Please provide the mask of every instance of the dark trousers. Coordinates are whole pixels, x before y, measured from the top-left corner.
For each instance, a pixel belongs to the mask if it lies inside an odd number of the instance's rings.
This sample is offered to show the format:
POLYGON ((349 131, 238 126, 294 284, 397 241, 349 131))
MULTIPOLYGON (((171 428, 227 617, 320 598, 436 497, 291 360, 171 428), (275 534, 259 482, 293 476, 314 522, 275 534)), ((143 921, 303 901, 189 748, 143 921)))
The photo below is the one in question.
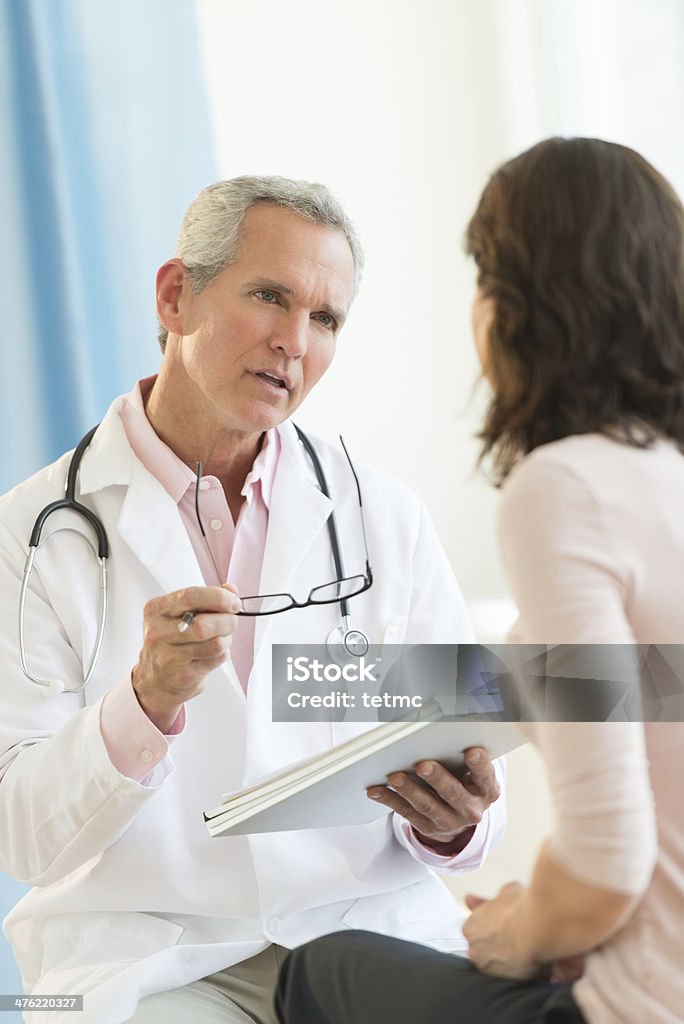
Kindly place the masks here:
POLYGON ((439 952, 427 947, 364 931, 347 931, 326 936, 291 951, 282 968, 276 994, 276 1011, 280 1024, 462 1024, 586 1024, 567 985, 500 979, 481 974, 464 958, 439 952))

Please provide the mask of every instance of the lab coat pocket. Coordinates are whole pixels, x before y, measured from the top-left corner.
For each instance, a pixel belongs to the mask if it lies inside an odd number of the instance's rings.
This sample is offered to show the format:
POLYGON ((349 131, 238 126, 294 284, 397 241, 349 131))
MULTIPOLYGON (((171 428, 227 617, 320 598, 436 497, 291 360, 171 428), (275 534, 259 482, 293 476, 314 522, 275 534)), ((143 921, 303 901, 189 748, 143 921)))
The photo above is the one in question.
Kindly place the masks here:
POLYGON ((429 876, 421 881, 391 892, 362 897, 356 900, 342 918, 343 923, 347 928, 366 930, 390 935, 410 941, 436 943, 443 947, 453 942, 457 948, 461 945, 461 932, 462 914, 455 900, 443 884, 435 876, 429 876))
POLYGON ((139 961, 161 950, 175 945, 184 931, 181 925, 153 915, 133 912, 95 914, 91 913, 62 915, 46 921, 41 930, 42 948, 42 964, 40 975, 44 977, 47 972, 78 974, 81 970, 90 981, 94 967, 139 961))

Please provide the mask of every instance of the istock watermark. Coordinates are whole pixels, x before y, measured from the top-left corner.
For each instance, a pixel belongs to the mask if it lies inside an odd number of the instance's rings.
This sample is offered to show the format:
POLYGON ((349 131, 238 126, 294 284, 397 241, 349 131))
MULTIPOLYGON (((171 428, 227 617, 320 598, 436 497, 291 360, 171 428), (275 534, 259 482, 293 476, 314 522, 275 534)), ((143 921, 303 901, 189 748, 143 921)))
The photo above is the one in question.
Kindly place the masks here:
POLYGON ((347 662, 341 665, 335 662, 325 662, 302 655, 298 657, 290 656, 286 657, 288 682, 308 682, 312 681, 333 683, 342 681, 358 683, 365 682, 374 684, 379 682, 379 658, 372 664, 367 663, 365 656, 347 662))
POLYGON ((476 645, 372 645, 360 657, 326 645, 274 645, 272 649, 273 689, 272 696, 273 722, 380 722, 404 718, 436 704, 441 715, 460 718, 474 716, 507 721, 684 721, 684 645, 476 645))

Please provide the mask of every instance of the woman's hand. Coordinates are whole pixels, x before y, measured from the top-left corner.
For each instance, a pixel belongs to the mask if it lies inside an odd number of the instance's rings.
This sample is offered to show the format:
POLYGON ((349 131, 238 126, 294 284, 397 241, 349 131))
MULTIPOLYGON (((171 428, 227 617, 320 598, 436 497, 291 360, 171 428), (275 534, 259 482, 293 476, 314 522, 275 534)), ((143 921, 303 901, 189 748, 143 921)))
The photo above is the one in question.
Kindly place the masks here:
POLYGON ((472 912, 463 929, 470 946, 470 958, 481 971, 497 976, 524 979, 546 971, 553 981, 576 980, 583 968, 582 956, 601 945, 624 925, 638 904, 641 894, 620 892, 585 882, 571 873, 554 858, 547 840, 540 849, 529 888, 514 882, 504 886, 495 899, 487 901, 475 896, 466 896, 466 903, 472 912))
POLYGON ((543 964, 521 952, 518 941, 518 921, 521 905, 527 891, 521 884, 513 882, 505 885, 494 899, 488 900, 472 895, 466 896, 466 903, 471 912, 464 925, 463 932, 469 944, 469 956, 474 965, 484 973, 500 977, 513 978, 524 980, 537 976, 543 968, 543 964))

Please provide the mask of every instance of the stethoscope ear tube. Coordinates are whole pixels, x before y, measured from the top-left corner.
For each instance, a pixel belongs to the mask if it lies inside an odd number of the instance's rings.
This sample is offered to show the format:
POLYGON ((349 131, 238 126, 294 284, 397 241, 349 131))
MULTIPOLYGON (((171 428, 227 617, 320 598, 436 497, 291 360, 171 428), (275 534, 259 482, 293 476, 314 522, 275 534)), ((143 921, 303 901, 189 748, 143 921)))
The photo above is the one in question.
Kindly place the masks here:
MULTIPOLYGON (((94 671, 103 641, 107 611, 107 575, 106 560, 109 555, 109 544, 105 527, 97 515, 88 508, 77 501, 75 497, 76 483, 82 457, 97 429, 96 425, 81 440, 75 450, 69 464, 64 498, 48 504, 39 513, 34 523, 29 542, 29 551, 24 568, 19 601, 19 649, 21 668, 27 678, 41 687, 45 696, 51 696, 64 692, 74 693, 82 691, 87 685, 94 671), (97 558, 100 568, 99 589, 100 593, 98 625, 94 648, 82 683, 74 688, 67 688, 61 680, 33 676, 29 671, 27 663, 24 630, 26 597, 36 551, 40 543, 42 530, 49 516, 60 509, 76 512, 91 526, 97 538, 97 558)), ((88 545, 94 550, 90 540, 81 534, 88 545)))
POLYGON ((31 545, 29 551, 24 568, 19 601, 19 650, 21 667, 24 675, 43 689, 43 695, 47 697, 59 694, 65 690, 64 684, 61 680, 38 677, 34 676, 29 672, 26 659, 25 639, 24 635, 25 603, 29 580, 36 551, 36 546, 31 545))
POLYGON ((24 566, 19 603, 19 651, 21 668, 27 678, 42 688, 44 697, 51 697, 64 692, 76 693, 85 689, 93 674, 101 649, 106 625, 107 609, 107 573, 106 558, 98 556, 98 562, 100 567, 98 628, 94 648, 82 683, 73 688, 67 688, 62 680, 34 676, 29 670, 27 662, 24 629, 26 595, 37 547, 31 546, 24 566))
POLYGON ((64 498, 51 503, 44 507, 37 516, 30 536, 29 547, 34 549, 38 547, 43 527, 46 521, 53 512, 63 509, 76 512, 90 524, 96 534, 98 542, 98 559, 106 559, 109 555, 109 547, 107 534, 103 524, 97 515, 88 508, 77 501, 75 497, 77 478, 82 458, 92 439, 99 425, 96 425, 81 439, 72 456, 68 467, 64 498))
POLYGON ((25 563, 20 593, 19 608, 19 650, 21 667, 24 674, 29 678, 42 684, 49 682, 42 680, 35 680, 28 671, 25 654, 24 621, 25 621, 24 612, 27 589, 36 549, 32 544, 29 548, 29 552, 25 563))
POLYGON ((29 542, 29 547, 33 549, 37 548, 39 544, 43 527, 46 521, 53 512, 63 509, 77 513, 89 523, 97 536, 98 546, 98 559, 106 559, 109 554, 108 538, 104 527, 98 516, 85 506, 81 504, 69 496, 51 503, 41 511, 35 521, 29 542))

